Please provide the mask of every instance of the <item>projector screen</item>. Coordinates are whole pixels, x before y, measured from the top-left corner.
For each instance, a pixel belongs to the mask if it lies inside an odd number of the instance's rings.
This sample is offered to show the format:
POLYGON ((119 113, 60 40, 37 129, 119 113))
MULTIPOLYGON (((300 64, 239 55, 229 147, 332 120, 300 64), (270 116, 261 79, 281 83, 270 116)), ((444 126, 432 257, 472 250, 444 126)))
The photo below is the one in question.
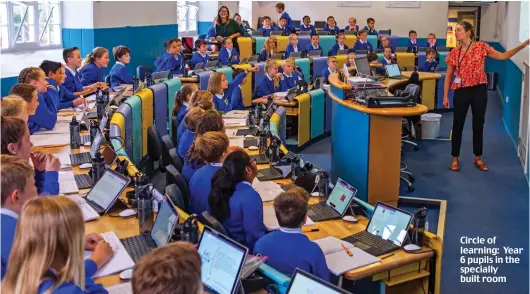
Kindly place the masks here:
POLYGON ((530 2, 528 1, 521 1, 520 18, 519 37, 519 41, 522 43, 527 40, 530 36, 530 24, 529 20, 530 10, 530 2))

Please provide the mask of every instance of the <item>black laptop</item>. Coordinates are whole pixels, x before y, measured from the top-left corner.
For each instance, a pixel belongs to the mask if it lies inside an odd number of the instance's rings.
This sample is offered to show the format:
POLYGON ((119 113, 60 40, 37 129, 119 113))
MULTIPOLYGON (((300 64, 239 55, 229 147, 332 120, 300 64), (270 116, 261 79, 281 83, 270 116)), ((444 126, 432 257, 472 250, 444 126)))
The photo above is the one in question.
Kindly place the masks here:
POLYGON ((338 178, 333 190, 327 200, 311 206, 310 210, 308 211, 307 216, 312 220, 316 222, 337 219, 339 219, 343 217, 350 205, 353 199, 357 192, 357 189, 350 185, 346 182, 340 178, 338 178))
POLYGON ((294 272, 286 292, 288 294, 312 293, 327 294, 351 294, 351 293, 334 285, 298 268, 294 272))

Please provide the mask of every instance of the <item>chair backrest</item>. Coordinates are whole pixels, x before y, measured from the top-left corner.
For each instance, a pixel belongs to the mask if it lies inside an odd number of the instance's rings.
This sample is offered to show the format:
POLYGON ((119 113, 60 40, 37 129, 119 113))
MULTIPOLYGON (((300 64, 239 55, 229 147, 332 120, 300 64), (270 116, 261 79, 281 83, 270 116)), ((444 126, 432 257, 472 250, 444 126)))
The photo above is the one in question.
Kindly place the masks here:
POLYGON ((166 185, 170 185, 173 184, 177 185, 179 189, 182 194, 184 201, 185 211, 188 212, 188 207, 190 199, 190 195, 188 187, 183 177, 179 171, 172 165, 171 164, 165 167, 166 181, 166 185))
POLYGON ((404 92, 409 93, 413 95, 413 98, 415 102, 418 101, 420 94, 420 89, 419 85, 414 84, 410 84, 408 85, 407 85, 404 91, 404 92))
POLYGON ((176 148, 173 148, 169 150, 169 164, 173 165, 179 172, 182 172, 183 166, 183 165, 182 161, 179 156, 176 148))
POLYGON ((152 91, 154 103, 154 122, 159 133, 163 136, 168 133, 168 109, 170 113, 173 110, 168 108, 168 92, 166 83, 158 83, 160 84, 152 85, 150 88, 152 91))
POLYGON ((177 118, 176 116, 172 116, 171 119, 171 125, 172 123, 171 130, 171 136, 174 142, 176 142, 178 141, 177 136, 178 132, 177 131, 179 127, 180 123, 177 118))
POLYGON ((127 150, 127 154, 132 154, 132 159, 135 164, 138 164, 142 158, 142 144, 143 140, 142 127, 142 99, 135 94, 127 99, 125 103, 129 105, 131 109, 132 113, 132 150, 127 150))
POLYGON ((228 235, 228 233, 222 224, 214 217, 207 211, 204 212, 203 211, 199 217, 199 222, 200 222, 212 228, 220 233, 224 235, 228 235))
POLYGON ((172 185, 168 185, 165 189, 165 192, 171 199, 176 206, 183 210, 185 210, 185 204, 183 196, 180 190, 176 184, 170 184, 172 185))
POLYGON ((316 76, 314 84, 314 89, 318 89, 323 88, 324 81, 324 77, 322 77, 319 75, 317 76, 316 76))
POLYGON ((152 124, 148 129, 147 141, 148 145, 147 150, 148 148, 147 153, 151 160, 155 161, 159 161, 160 159, 160 153, 161 155, 163 151, 163 147, 162 139, 156 129, 152 124))
POLYGON ((144 81, 146 73, 151 72, 153 71, 152 67, 147 65, 141 65, 136 68, 137 75, 141 81, 144 81))
POLYGON ((164 166, 166 166, 170 164, 170 159, 169 150, 170 150, 176 147, 175 146, 172 140, 169 135, 166 135, 162 136, 162 162, 164 166))

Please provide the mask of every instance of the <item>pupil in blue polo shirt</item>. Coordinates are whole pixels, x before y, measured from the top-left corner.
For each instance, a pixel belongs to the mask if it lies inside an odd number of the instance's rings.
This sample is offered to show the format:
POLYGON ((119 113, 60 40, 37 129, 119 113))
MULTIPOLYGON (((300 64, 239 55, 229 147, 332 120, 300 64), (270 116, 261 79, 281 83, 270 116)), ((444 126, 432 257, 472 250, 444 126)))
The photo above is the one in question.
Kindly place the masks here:
POLYGON ((280 228, 260 238, 256 243, 254 250, 254 254, 260 254, 268 257, 266 264, 281 272, 286 275, 291 276, 297 268, 307 271, 325 281, 330 281, 330 273, 326 263, 325 255, 320 247, 309 239, 302 231, 301 227, 305 224, 307 217, 307 208, 309 197, 308 193, 302 189, 298 188, 283 192, 274 199, 274 209, 280 228))
POLYGON ((239 64, 240 62, 240 55, 236 48, 234 48, 232 39, 228 38, 224 38, 222 42, 222 44, 223 48, 220 50, 219 55, 219 60, 222 65, 226 65, 239 64))
POLYGON ((345 43, 345 34, 343 33, 338 33, 336 37, 337 43, 333 46, 331 50, 332 56, 336 56, 337 55, 339 50, 347 50, 348 48, 348 47, 345 43))
POLYGON ((319 43, 319 35, 315 33, 313 34, 311 34, 311 44, 307 47, 306 51, 308 55, 311 51, 321 50, 320 55, 321 56, 323 55, 322 48, 319 43))
POLYGON ((287 26, 287 18, 283 16, 280 19, 278 26, 276 29, 277 31, 281 31, 282 32, 282 36, 287 36, 291 34, 293 30, 288 27, 287 26))
POLYGON ((105 88, 107 87, 106 83, 102 82, 97 82, 93 84, 85 86, 81 83, 81 78, 79 73, 77 69, 81 66, 82 60, 80 50, 76 47, 72 47, 63 50, 63 60, 65 61, 66 77, 63 86, 70 92, 77 96, 83 95, 87 95, 93 92, 98 88, 105 88))
POLYGON ((47 74, 48 90, 44 95, 46 100, 50 101, 54 101, 57 110, 76 107, 87 104, 84 98, 76 96, 63 86, 62 86, 66 77, 65 71, 65 67, 61 63, 52 61, 45 60, 41 63, 40 68, 47 74))
POLYGON ((287 59, 283 61, 282 62, 282 66, 284 79, 280 82, 285 84, 284 89, 290 89, 294 87, 298 84, 298 81, 302 81, 303 79, 302 75, 296 70, 295 69, 295 63, 293 59, 287 59))
POLYGON ((328 79, 330 74, 333 73, 337 72, 336 71, 337 60, 335 56, 329 56, 327 60, 328 68, 324 69, 321 73, 321 76, 324 77, 324 83, 328 83, 328 79))
POLYGON ((254 93, 254 98, 260 98, 278 92, 286 91, 285 84, 280 81, 284 79, 283 74, 278 72, 278 66, 275 61, 271 60, 266 62, 265 71, 265 75, 260 82, 254 93))
POLYGON ((409 32, 409 38, 407 46, 407 52, 416 54, 418 51, 419 46, 417 42, 417 32, 413 30, 412 30, 410 31, 409 32))
POLYGON ((108 50, 102 47, 97 47, 89 54, 88 54, 84 61, 82 66, 79 71, 79 73, 81 76, 81 82, 83 86, 87 86, 91 85, 95 83, 104 83, 104 68, 108 66, 109 60, 109 54, 108 50))
POLYGON ((213 100, 215 108, 218 111, 226 113, 234 109, 241 109, 242 101, 232 101, 233 93, 234 91, 239 89, 239 87, 244 81, 247 76, 247 73, 252 71, 256 72, 259 68, 257 67, 253 67, 248 69, 243 72, 239 73, 232 81, 233 82, 228 83, 225 73, 221 72, 216 72, 211 74, 209 78, 208 85, 208 91, 212 92, 214 96, 213 100))
POLYGON ((295 29, 293 22, 291 18, 287 12, 285 12, 285 4, 283 3, 277 3, 275 6, 276 14, 277 12, 280 16, 280 23, 282 18, 285 18, 285 25, 282 25, 282 27, 286 27, 286 29, 290 32, 294 31, 295 29))
POLYGON ((350 17, 348 20, 349 25, 345 27, 344 31, 353 31, 357 33, 359 31, 359 27, 356 23, 357 21, 355 17, 350 17))
POLYGON ((130 63, 131 58, 130 53, 130 48, 121 45, 113 48, 113 54, 115 58, 116 62, 112 68, 109 75, 110 77, 110 87, 114 88, 122 84, 133 84, 133 75, 126 69, 126 65, 130 63))
POLYGON ((432 48, 428 48, 426 52, 427 59, 424 64, 422 68, 424 72, 435 72, 438 66, 438 65, 435 59, 436 52, 432 48))
POLYGON ((195 46, 197 51, 193 53, 193 54, 190 65, 192 69, 195 69, 195 66, 200 63, 203 63, 202 68, 203 69, 205 68, 206 64, 209 60, 209 56, 206 54, 207 50, 207 44, 205 40, 203 40, 199 39, 195 41, 195 46))
POLYGON ((352 50, 354 54, 357 50, 368 50, 369 52, 373 52, 373 48, 371 44, 367 41, 367 36, 368 34, 366 30, 361 30, 359 33, 359 40, 356 41, 352 50))
POLYGON ((262 27, 261 27, 257 30, 263 32, 263 36, 265 37, 269 37, 271 32, 272 31, 276 31, 276 28, 272 27, 271 24, 271 18, 268 16, 264 16, 262 19, 262 27))
POLYGON ((316 34, 316 29, 312 24, 311 26, 311 21, 310 17, 306 15, 307 16, 304 16, 302 20, 302 24, 300 26, 300 31, 308 31, 312 32, 309 34, 316 34))
POLYGON ((375 28, 375 20, 372 18, 368 18, 367 21, 367 26, 364 27, 364 31, 365 29, 368 33, 368 35, 373 35, 378 36, 378 33, 376 29, 375 28))
POLYGON ((323 29, 323 31, 327 31, 330 32, 335 35, 339 33, 340 31, 339 27, 336 24, 336 22, 333 16, 329 16, 327 19, 327 24, 323 29))
POLYGON ((436 52, 438 51, 438 47, 439 47, 437 43, 435 34, 434 33, 430 33, 428 34, 427 43, 425 47, 431 48, 436 52))

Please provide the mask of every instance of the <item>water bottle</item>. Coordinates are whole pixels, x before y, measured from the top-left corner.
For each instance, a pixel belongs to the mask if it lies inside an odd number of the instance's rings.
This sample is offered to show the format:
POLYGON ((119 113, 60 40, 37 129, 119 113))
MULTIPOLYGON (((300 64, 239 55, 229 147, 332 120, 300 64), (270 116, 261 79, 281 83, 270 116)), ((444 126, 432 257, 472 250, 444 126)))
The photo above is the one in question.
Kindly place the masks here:
POLYGON ((300 161, 300 156, 298 155, 296 156, 291 161, 291 175, 293 182, 299 176, 301 172, 300 161))
POLYGON ((271 138, 271 143, 269 149, 269 160, 272 166, 276 164, 280 161, 279 150, 279 144, 278 140, 273 138, 272 140, 271 138))
POLYGON ((153 199, 152 195, 149 190, 149 185, 143 185, 138 193, 137 204, 137 208, 139 223, 139 233, 142 234, 148 232, 150 232, 153 226, 154 221, 153 204, 153 199))
POLYGON ((69 124, 70 138, 70 145, 71 149, 76 149, 80 148, 81 139, 80 134, 80 123, 77 121, 75 115, 74 117, 73 115, 72 120, 69 124))
POLYGON ((109 103, 109 88, 107 88, 102 90, 102 98, 106 105, 107 104, 109 103))
POLYGON ((267 146, 267 134, 264 132, 260 132, 258 142, 259 154, 263 154, 266 152, 267 146))
POLYGON ((91 120, 90 123, 90 130, 89 128, 90 134, 90 142, 94 142, 94 140, 97 135, 99 127, 99 123, 97 121, 93 120, 91 120))
POLYGON ((184 241, 189 242, 193 244, 197 244, 199 241, 199 230, 197 222, 197 215, 193 214, 184 222, 184 223, 181 227, 181 241, 184 241))
POLYGON ((319 172, 319 179, 318 187, 320 196, 326 197, 326 199, 329 195, 329 176, 328 172, 322 170, 320 171, 319 172))
POLYGON ((424 208, 418 208, 415 213, 414 215, 413 228, 411 242, 421 247, 423 244, 423 238, 427 220, 427 208, 423 207, 424 208))
POLYGON ((137 89, 138 89, 140 84, 140 80, 138 76, 136 75, 134 76, 133 77, 133 87, 132 92, 135 93, 137 89))
POLYGON ((145 83, 146 87, 150 87, 151 86, 153 82, 152 78, 152 74, 150 73, 146 73, 145 76, 145 83))
POLYGON ((254 110, 252 109, 250 109, 247 117, 247 121, 246 123, 249 128, 252 129, 255 127, 254 114, 254 110))
POLYGON ((94 184, 98 182, 99 180, 103 175, 106 169, 105 166, 105 162, 103 157, 99 151, 97 151, 95 155, 92 159, 92 174, 93 182, 94 184))
POLYGON ((98 121, 101 121, 103 117, 105 112, 105 108, 106 104, 104 99, 104 95, 100 94, 102 95, 96 96, 96 103, 97 117, 98 121))

